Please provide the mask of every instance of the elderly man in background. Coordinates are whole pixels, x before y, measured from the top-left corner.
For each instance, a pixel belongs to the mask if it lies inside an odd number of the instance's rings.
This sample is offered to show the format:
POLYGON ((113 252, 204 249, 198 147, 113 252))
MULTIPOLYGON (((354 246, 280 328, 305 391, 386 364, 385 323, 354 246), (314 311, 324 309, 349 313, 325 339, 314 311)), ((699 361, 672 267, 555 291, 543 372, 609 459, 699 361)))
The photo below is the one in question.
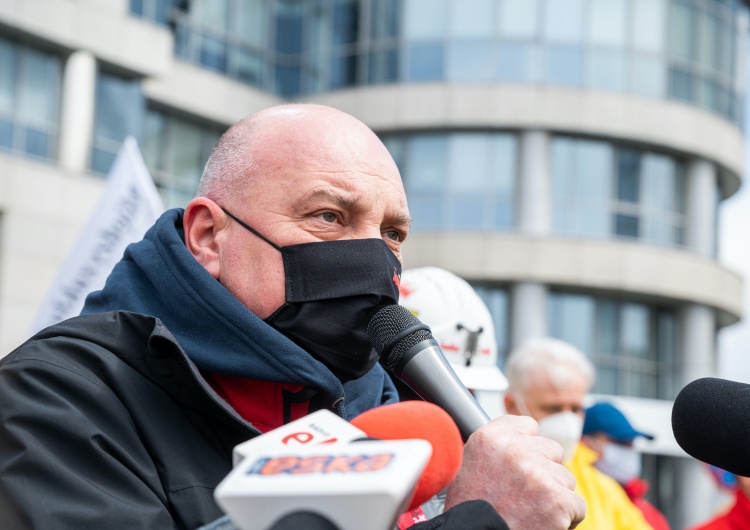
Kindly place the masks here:
MULTIPOLYGON (((231 471, 233 446, 317 410, 327 409, 345 419, 399 398, 391 380, 379 364, 366 332, 367 323, 381 307, 397 303, 402 245, 409 231, 410 216, 398 167, 379 138, 358 119, 337 110, 319 105, 286 105, 267 109, 238 122, 221 137, 208 160, 196 197, 184 208, 167 211, 138 243, 131 245, 110 275, 103 290, 89 295, 82 315, 44 330, 0 361, 0 528, 191 530, 223 516, 212 495, 216 485, 231 471)), ((462 467, 447 492, 445 520, 419 524, 448 529, 452 515, 468 507, 469 515, 459 527, 567 530, 584 518, 585 503, 574 491, 574 476, 559 463, 563 453, 556 444, 538 436, 535 421, 507 416, 493 421, 476 431, 466 443, 462 467)))
POLYGON ((528 341, 510 355, 504 368, 510 386, 503 399, 508 414, 530 416, 538 422, 540 435, 558 442, 564 449, 564 463, 576 476, 576 490, 587 502, 587 516, 578 528, 584 530, 652 530, 641 513, 633 504, 618 483, 594 467, 598 455, 580 441, 584 422, 584 399, 593 384, 595 375, 594 367, 585 355, 573 346, 557 339, 547 338, 536 338, 528 341))

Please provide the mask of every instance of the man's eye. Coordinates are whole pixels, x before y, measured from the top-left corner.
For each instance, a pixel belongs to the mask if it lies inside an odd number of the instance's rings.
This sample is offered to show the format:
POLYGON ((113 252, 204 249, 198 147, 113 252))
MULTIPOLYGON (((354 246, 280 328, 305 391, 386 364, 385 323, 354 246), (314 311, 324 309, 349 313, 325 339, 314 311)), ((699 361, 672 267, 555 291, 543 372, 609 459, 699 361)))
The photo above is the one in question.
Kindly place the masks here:
POLYGON ((329 212, 325 212, 321 214, 320 215, 321 219, 329 223, 333 223, 337 221, 337 217, 335 213, 329 212))
POLYGON ((390 230, 385 232, 385 236, 390 240, 394 241, 399 242, 403 239, 401 233, 395 230, 390 230))

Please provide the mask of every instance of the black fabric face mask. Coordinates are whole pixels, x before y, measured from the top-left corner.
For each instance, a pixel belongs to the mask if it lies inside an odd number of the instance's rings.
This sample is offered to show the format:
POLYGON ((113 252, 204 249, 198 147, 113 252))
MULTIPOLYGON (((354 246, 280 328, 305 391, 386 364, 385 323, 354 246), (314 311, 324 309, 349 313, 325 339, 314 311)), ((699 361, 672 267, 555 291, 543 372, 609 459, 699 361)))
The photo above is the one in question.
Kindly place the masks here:
POLYGON ((366 330, 369 322, 376 312, 386 306, 398 303, 401 266, 399 261, 382 239, 361 239, 314 242, 280 247, 225 210, 233 220, 281 252, 284 265, 286 284, 286 303, 264 320, 323 363, 343 382, 361 377, 377 363, 379 356, 373 349, 366 330))

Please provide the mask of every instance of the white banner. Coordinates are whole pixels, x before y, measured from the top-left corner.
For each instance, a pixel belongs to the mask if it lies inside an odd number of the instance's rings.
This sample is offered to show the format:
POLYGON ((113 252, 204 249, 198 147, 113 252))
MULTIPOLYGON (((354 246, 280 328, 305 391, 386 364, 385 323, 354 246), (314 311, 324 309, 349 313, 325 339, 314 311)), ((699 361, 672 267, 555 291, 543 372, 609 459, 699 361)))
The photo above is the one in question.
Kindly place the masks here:
POLYGON ((85 298, 92 291, 101 289, 115 264, 120 260, 127 245, 140 240, 164 210, 161 200, 134 138, 128 136, 123 143, 108 175, 102 196, 43 302, 32 326, 32 334, 48 326, 79 314, 83 306, 85 298))

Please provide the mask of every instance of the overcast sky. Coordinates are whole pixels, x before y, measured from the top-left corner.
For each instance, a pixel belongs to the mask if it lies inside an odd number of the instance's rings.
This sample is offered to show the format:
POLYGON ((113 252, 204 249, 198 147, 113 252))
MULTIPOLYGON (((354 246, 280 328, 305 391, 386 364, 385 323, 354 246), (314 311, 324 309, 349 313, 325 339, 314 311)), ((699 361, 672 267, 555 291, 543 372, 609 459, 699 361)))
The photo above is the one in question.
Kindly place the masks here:
POLYGON ((746 139, 745 156, 745 170, 740 191, 723 203, 720 212, 720 242, 719 251, 720 261, 726 266, 740 273, 744 279, 743 300, 743 321, 719 331, 719 376, 723 378, 750 383, 750 183, 748 179, 748 167, 750 163, 750 147, 746 139))
MULTIPOLYGON (((718 375, 723 378, 750 383, 750 185, 748 181, 750 162, 750 137, 746 137, 744 160, 744 173, 740 190, 721 205, 720 212, 719 259, 726 266, 740 273, 743 277, 743 317, 741 321, 720 331, 718 345, 718 375)), ((746 97, 745 122, 745 132, 750 131, 750 118, 748 111, 750 107, 750 97, 746 97)), ((746 80, 750 80, 750 64, 746 70, 746 80)), ((746 48, 750 53, 750 42, 746 48)))

